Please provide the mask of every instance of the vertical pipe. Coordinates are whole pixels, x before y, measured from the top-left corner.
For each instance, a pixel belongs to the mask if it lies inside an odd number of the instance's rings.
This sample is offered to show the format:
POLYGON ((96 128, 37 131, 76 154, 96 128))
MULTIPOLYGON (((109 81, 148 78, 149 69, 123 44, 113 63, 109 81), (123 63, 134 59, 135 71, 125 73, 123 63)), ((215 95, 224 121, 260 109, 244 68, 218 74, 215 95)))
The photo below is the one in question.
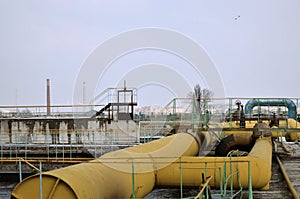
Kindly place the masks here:
POLYGON ((58 151, 57 146, 59 145, 55 144, 54 143, 55 147, 55 152, 56 160, 58 157, 58 151))
POLYGON ((19 181, 22 182, 22 168, 21 159, 19 159, 19 181))
POLYGON ((1 161, 3 158, 3 149, 2 136, 0 134, 0 138, 1 150, 1 161))
POLYGON ((192 129, 194 132, 194 122, 195 124, 194 119, 195 121, 194 117, 195 115, 194 116, 195 112, 194 114, 195 110, 194 112, 195 106, 194 108, 195 104, 194 100, 192 100, 192 129))
POLYGON ((72 134, 70 134, 70 155, 69 156, 71 160, 72 158, 72 134))
POLYGON ((144 134, 143 139, 143 143, 146 143, 146 137, 147 133, 145 125, 143 128, 144 129, 144 133, 142 134, 144 134))
MULTIPOLYGON (((104 145, 100 144, 100 155, 101 157, 104 153, 103 152, 102 146, 104 145)), ((104 140, 102 135, 101 134, 101 138, 100 142, 103 143, 104 143, 104 140)))
POLYGON ((296 122, 297 120, 296 124, 296 128, 298 128, 297 124, 298 126, 298 106, 299 108, 298 103, 298 98, 296 101, 297 106, 296 104, 296 122))
POLYGON ((175 126, 176 123, 176 99, 173 99, 173 120, 175 126))
POLYGON ((233 99, 229 98, 229 127, 232 128, 232 100, 233 99))
MULTIPOLYGON (((63 158, 62 156, 64 162, 65 153, 64 155, 64 135, 66 134, 62 133, 62 154, 63 158)), ((59 134, 58 136, 58 144, 59 142, 59 134)))
POLYGON ((219 171, 220 185, 220 194, 222 197, 223 193, 223 182, 222 175, 222 171, 221 167, 219 167, 219 171))
POLYGON ((18 152, 19 153, 18 151, 20 150, 19 142, 20 144, 20 135, 21 134, 17 133, 17 151, 16 149, 17 153, 16 156, 18 156, 18 152))
POLYGON ((119 119, 120 105, 119 106, 120 101, 119 97, 120 99, 120 91, 117 91, 117 105, 118 103, 117 108, 117 122, 119 119))
MULTIPOLYGON (((9 145, 10 147, 10 159, 12 159, 12 150, 11 141, 9 145)), ((26 151, 25 152, 26 154, 26 151)))
POLYGON ((233 179, 232 164, 232 153, 230 153, 230 177, 231 175, 230 180, 230 195, 232 198, 233 194, 233 179))
POLYGON ((140 140, 141 130, 141 121, 139 121, 138 124, 137 138, 137 143, 140 144, 140 140))
POLYGON ((226 194, 227 184, 227 180, 226 171, 227 173, 226 169, 227 165, 226 167, 226 161, 224 161, 224 186, 223 190, 224 190, 223 194, 223 198, 226 199, 226 194))
POLYGON ((25 159, 27 159, 27 149, 28 137, 29 136, 25 135, 25 159))
POLYGON ((133 95, 133 89, 131 92, 131 110, 132 120, 134 120, 134 106, 133 105, 134 101, 132 100, 134 100, 133 95))
POLYGON ((183 190, 182 175, 182 165, 181 156, 180 159, 180 198, 183 198, 183 190))
MULTIPOLYGON (((94 156, 96 159, 96 149, 95 136, 95 132, 93 132, 93 136, 94 150, 94 156)), ((111 151, 111 148, 110 149, 111 151)))
POLYGON ((251 173, 250 165, 250 161, 248 161, 248 197, 249 199, 253 199, 252 188, 251 173))
POLYGON ((50 79, 48 79, 46 80, 47 84, 47 116, 50 116, 51 115, 50 104, 50 79))
MULTIPOLYGON (((204 177, 205 182, 206 182, 208 175, 208 171, 207 162, 205 162, 205 179, 204 177)), ((205 198, 207 199, 208 197, 208 186, 206 186, 206 197, 205 198)))
POLYGON ((43 197, 42 191, 43 193, 42 188, 42 164, 40 161, 39 165, 40 175, 39 173, 40 187, 40 199, 44 198, 43 197))
POLYGON ((47 123, 49 128, 49 126, 48 121, 45 126, 45 131, 46 135, 45 133, 45 138, 46 148, 48 160, 50 158, 49 143, 48 144, 49 133, 48 135, 49 131, 47 127, 47 123))

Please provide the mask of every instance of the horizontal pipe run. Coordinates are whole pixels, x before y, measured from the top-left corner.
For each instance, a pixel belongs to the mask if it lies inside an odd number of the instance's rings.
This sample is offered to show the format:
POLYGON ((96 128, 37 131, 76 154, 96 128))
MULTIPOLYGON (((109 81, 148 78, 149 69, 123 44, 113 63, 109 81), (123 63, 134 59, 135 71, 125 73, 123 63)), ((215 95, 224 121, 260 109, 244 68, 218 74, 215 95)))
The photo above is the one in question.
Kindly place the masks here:
MULTIPOLYGON (((180 178, 180 162, 182 166, 182 180, 183 186, 198 186, 202 183, 201 172, 213 177, 208 186, 217 187, 224 183, 219 180, 220 169, 224 174, 224 162, 231 162, 233 173, 239 172, 240 182, 238 180, 237 175, 233 175, 233 186, 238 189, 241 182, 242 188, 248 187, 248 163, 250 161, 252 186, 258 189, 268 189, 271 172, 272 147, 269 139, 265 138, 259 138, 247 157, 233 157, 231 161, 229 157, 195 157, 198 153, 200 145, 192 135, 185 133, 180 133, 144 144, 108 153, 99 158, 92 161, 43 173, 43 196, 47 197, 51 194, 52 198, 96 198, 129 198, 134 195, 135 197, 140 198, 151 192, 154 186, 179 186, 181 181, 180 178), (134 173, 132 173, 132 162, 134 165, 134 173), (134 176, 134 184, 132 181, 134 176)), ((39 176, 35 175, 25 179, 14 188, 12 195, 12 199, 19 198, 39 198, 38 194, 34 195, 39 188, 39 176)), ((230 164, 226 163, 226 176, 230 176, 230 164)), ((223 175, 221 179, 225 179, 223 175)))
MULTIPOLYGON (((151 191, 155 184, 155 171, 166 166, 181 156, 193 156, 198 155, 199 145, 193 135, 185 133, 180 133, 144 144, 108 153, 99 158, 89 162, 71 166, 43 173, 43 196, 46 197, 51 193, 53 199, 58 198, 87 198, 91 199, 106 198, 129 198, 133 195, 132 190, 135 191, 134 195, 138 198, 143 197, 151 191), (134 187, 132 187, 132 161, 134 164, 134 187), (57 181, 60 180, 55 190, 51 190, 57 181)), ((12 198, 32 199, 39 198, 38 192, 39 186, 39 176, 35 175, 25 179, 17 185, 13 191, 12 198)))
MULTIPOLYGON (((259 138, 248 156, 238 157, 232 157, 232 171, 241 173, 239 182, 236 174, 233 178, 233 185, 236 189, 240 188, 240 183, 244 189, 248 187, 248 163, 250 161, 252 188, 266 190, 269 188, 269 182, 271 177, 272 149, 272 145, 270 140, 266 138, 259 138)), ((206 173, 206 168, 208 175, 205 177, 211 176, 213 177, 209 185, 212 187, 220 187, 221 184, 219 174, 220 167, 222 171, 222 179, 224 179, 224 163, 227 162, 226 167, 226 176, 230 176, 230 157, 181 157, 182 173, 182 182, 184 186, 192 186, 190 187, 199 186, 202 182, 201 173, 206 173)), ((177 159, 176 161, 167 167, 157 171, 156 176, 156 186, 161 187, 170 187, 179 186, 179 167, 180 159, 177 159)))
POLYGON ((292 100, 288 99, 253 99, 251 100, 250 100, 246 103, 245 108, 246 115, 247 115, 251 114, 252 110, 255 106, 284 106, 288 108, 288 117, 291 118, 296 119, 297 117, 297 109, 295 104, 292 100))

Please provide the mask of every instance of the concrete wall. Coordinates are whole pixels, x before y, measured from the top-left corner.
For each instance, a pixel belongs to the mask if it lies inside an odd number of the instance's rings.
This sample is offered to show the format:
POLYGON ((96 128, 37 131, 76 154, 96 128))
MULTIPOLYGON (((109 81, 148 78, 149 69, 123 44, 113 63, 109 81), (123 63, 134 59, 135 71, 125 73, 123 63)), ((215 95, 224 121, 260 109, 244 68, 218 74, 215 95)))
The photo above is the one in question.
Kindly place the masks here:
POLYGON ((10 119, 6 118, 4 119, 0 119, 0 144, 18 143, 35 144, 41 144, 45 143, 52 144, 111 144, 115 143, 118 144, 125 144, 139 141, 138 140, 138 126, 132 121, 119 121, 117 122, 113 121, 109 125, 107 121, 101 121, 90 119, 42 119, 10 119))

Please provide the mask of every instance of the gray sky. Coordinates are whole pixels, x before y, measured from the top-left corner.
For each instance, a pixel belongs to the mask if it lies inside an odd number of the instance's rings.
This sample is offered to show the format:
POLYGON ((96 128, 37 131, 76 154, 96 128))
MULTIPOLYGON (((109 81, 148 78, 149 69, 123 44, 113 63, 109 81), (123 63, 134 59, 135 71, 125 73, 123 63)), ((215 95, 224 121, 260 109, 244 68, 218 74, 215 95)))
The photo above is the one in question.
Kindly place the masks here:
MULTIPOLYGON (((214 63, 222 79, 226 97, 300 97, 298 78, 300 71, 300 0, 271 0, 243 1, 237 0, 211 1, 143 1, 139 0, 133 1, 126 0, 112 1, 37 1, 17 1, 1 0, 0 5, 0 56, 1 76, 0 80, 1 90, 0 105, 45 105, 45 92, 46 77, 51 79, 52 104, 72 104, 73 90, 77 76, 83 64, 93 50, 103 42, 123 32, 138 28, 153 27, 173 30, 185 35, 199 44, 203 48, 214 63)), ((125 56, 107 70, 99 84, 95 92, 99 92, 105 88, 115 86, 117 81, 121 79, 130 67, 119 70, 118 67, 126 65, 136 66, 154 62, 162 64, 172 68, 189 80, 191 85, 203 81, 194 77, 192 69, 176 57, 164 52, 150 52, 138 52, 125 56)), ((158 90, 162 92, 167 90, 162 87, 158 88, 156 84, 144 86, 140 93, 145 95, 158 90)), ((145 97, 139 96, 142 105, 150 103, 151 97, 145 97)), ((160 101, 155 98, 154 103, 165 103, 167 99, 160 101)), ((164 98, 172 97, 171 93, 164 98)))

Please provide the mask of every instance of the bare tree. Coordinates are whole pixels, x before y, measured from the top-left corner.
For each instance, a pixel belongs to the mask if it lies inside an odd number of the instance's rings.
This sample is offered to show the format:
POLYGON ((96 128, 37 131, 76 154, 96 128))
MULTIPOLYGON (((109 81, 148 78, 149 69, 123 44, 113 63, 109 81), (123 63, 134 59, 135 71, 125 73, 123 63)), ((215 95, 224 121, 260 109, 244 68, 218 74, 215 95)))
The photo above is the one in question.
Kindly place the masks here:
POLYGON ((33 116, 33 113, 28 109, 26 109, 21 112, 21 116, 25 117, 29 117, 33 116))
POLYGON ((201 86, 198 84, 197 83, 194 87, 194 91, 189 93, 188 92, 188 97, 193 98, 195 103, 195 109, 201 116, 202 111, 205 107, 205 103, 212 98, 213 94, 213 92, 208 89, 201 89, 201 86))

